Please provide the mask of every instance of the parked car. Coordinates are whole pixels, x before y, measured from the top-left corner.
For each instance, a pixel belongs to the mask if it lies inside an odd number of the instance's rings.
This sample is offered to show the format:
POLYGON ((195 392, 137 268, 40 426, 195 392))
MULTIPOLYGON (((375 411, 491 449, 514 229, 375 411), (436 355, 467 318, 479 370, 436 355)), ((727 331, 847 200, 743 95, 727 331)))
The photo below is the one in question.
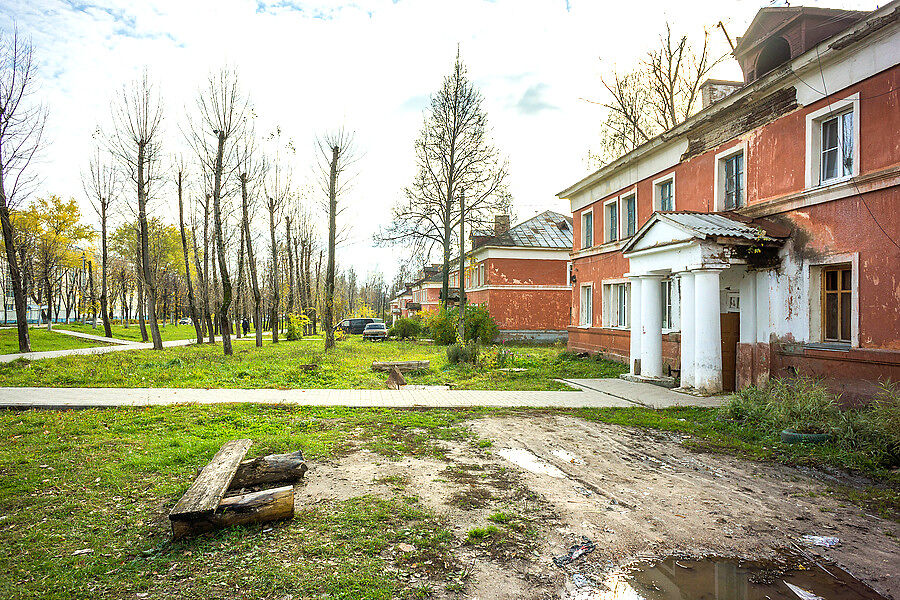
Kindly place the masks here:
POLYGON ((363 332, 363 339, 374 341, 385 340, 388 336, 388 330, 386 326, 383 322, 374 322, 367 324, 363 332))
POLYGON ((362 334, 368 324, 373 323, 384 322, 380 319, 368 318, 352 318, 348 319, 345 319, 336 326, 335 329, 340 329, 349 334, 362 334))
POLYGON ((192 319, 188 317, 184 317, 186 318, 181 318, 178 322, 179 325, 188 325, 192 324, 192 319))

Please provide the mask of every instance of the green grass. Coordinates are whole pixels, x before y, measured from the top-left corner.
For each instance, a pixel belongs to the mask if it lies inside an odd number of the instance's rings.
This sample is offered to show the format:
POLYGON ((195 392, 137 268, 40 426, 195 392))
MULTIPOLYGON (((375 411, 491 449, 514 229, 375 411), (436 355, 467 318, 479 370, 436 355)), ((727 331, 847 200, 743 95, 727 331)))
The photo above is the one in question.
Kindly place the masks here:
POLYGON ((335 350, 324 355, 320 338, 274 344, 267 341, 262 348, 256 348, 251 340, 235 341, 233 357, 224 357, 220 345, 194 345, 160 350, 125 351, 95 356, 72 356, 33 362, 19 362, 0 365, 0 384, 8 386, 232 388, 326 388, 385 389, 387 374, 371 370, 372 361, 405 360, 430 360, 429 370, 405 374, 408 384, 451 385, 460 389, 543 390, 570 389, 552 379, 562 377, 611 377, 625 371, 625 366, 613 362, 577 357, 549 347, 515 347, 515 366, 527 369, 517 372, 481 369, 467 365, 449 366, 444 347, 411 341, 365 342, 356 336, 339 342, 335 350), (300 364, 318 364, 315 370, 301 369, 300 364))
MULTIPOLYGON (((32 352, 74 349, 101 346, 106 344, 78 338, 60 333, 48 332, 45 327, 33 327, 28 329, 32 352)), ((18 334, 16 327, 5 327, 0 329, 0 354, 12 354, 19 353, 18 334)), ((53 325, 54 329, 64 328, 64 325, 53 325)))
POLYGON ((243 405, 68 411, 0 412, 4 442, 0 446, 0 598, 134 598, 136 593, 152 592, 150 598, 280 598, 291 592, 295 597, 394 598, 412 587, 397 571, 427 575, 439 581, 459 578, 457 566, 449 552, 452 538, 439 518, 412 498, 357 498, 342 502, 318 502, 301 509, 292 521, 276 525, 229 529, 201 538, 171 542, 167 513, 190 484, 197 472, 227 439, 253 438, 252 455, 302 449, 310 462, 337 457, 360 446, 387 453, 441 455, 440 439, 469 439, 470 433, 459 423, 480 411, 407 411, 243 405), (413 545, 416 551, 395 555, 389 551, 401 541, 413 545), (410 444, 412 433, 428 432, 418 443, 410 444), (91 553, 72 555, 87 548, 91 553))
MULTIPOLYGON (((163 341, 168 341, 188 339, 196 339, 196 331, 193 325, 173 325, 160 323, 160 333, 163 341)), ((127 327, 120 325, 111 325, 113 337, 118 339, 142 342, 139 324, 132 324, 127 327)), ((78 323, 57 326, 59 328, 101 336, 105 335, 102 324, 99 320, 96 330, 90 325, 78 323)), ((150 328, 147 324, 148 341, 150 334, 150 328)))

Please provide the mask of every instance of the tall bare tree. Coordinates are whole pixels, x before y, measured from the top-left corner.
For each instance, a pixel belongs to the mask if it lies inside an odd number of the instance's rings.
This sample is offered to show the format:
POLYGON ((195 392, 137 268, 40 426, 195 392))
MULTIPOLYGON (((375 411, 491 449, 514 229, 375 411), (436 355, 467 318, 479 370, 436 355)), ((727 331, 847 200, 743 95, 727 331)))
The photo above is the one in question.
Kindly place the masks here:
POLYGON ((592 162, 604 163, 615 159, 685 120, 697 111, 700 97, 700 86, 725 55, 715 58, 708 31, 704 31, 702 42, 696 45, 691 43, 687 35, 678 36, 673 34, 670 24, 666 23, 665 33, 660 36, 658 45, 649 52, 633 71, 623 73, 615 72, 601 81, 607 92, 607 100, 596 102, 606 108, 606 118, 602 125, 599 150, 589 155, 592 162))
POLYGON ((262 316, 262 296, 259 283, 256 260, 253 248, 253 238, 250 226, 251 216, 251 205, 255 196, 257 184, 263 179, 266 168, 265 162, 259 158, 256 143, 255 133, 252 128, 247 127, 237 149, 238 178, 240 183, 241 205, 241 225, 244 235, 244 241, 246 248, 250 288, 253 299, 256 347, 262 347, 262 335, 263 331, 262 316))
POLYGON ((46 108, 35 101, 37 75, 33 47, 30 41, 21 40, 15 28, 12 33, 0 31, 0 222, 15 303, 19 352, 31 352, 27 320, 27 293, 16 247, 17 235, 10 214, 30 192, 36 180, 36 174, 29 168, 42 146, 44 129, 48 114, 46 108))
POLYGON ((486 226, 496 213, 509 213, 510 198, 505 185, 508 173, 508 165, 491 141, 486 112, 483 107, 483 96, 468 77, 464 64, 458 51, 452 72, 444 77, 441 87, 432 97, 420 135, 415 146, 417 173, 412 184, 404 190, 404 198, 393 207, 391 224, 376 234, 376 242, 381 245, 403 244, 409 246, 416 254, 429 255, 436 246, 442 249, 442 303, 446 305, 449 288, 450 256, 456 244, 455 230, 463 213, 455 208, 463 190, 466 195, 465 219, 473 229, 486 226))
POLYGON ((108 139, 108 147, 136 187, 141 282, 145 297, 154 349, 162 349, 162 342, 156 317, 157 292, 155 275, 150 264, 147 208, 153 187, 160 177, 159 168, 161 148, 163 109, 161 100, 145 69, 141 78, 124 87, 112 110, 113 130, 108 139))
POLYGON ((278 336, 280 304, 278 254, 277 224, 291 194, 291 170, 283 161, 283 150, 293 154, 294 148, 289 139, 282 149, 280 126, 268 137, 274 144, 274 156, 264 186, 266 208, 269 216, 271 255, 271 288, 272 292, 270 320, 272 328, 272 343, 278 343, 278 336))
POLYGON ((344 208, 340 203, 348 193, 352 180, 349 170, 356 160, 356 153, 353 133, 343 129, 327 133, 318 138, 317 142, 319 153, 318 171, 326 201, 325 205, 328 217, 328 254, 325 281, 325 292, 322 323, 326 335, 325 346, 326 351, 334 347, 335 342, 333 329, 335 286, 335 255, 338 238, 337 217, 344 208))
POLYGON ((197 344, 203 343, 203 333, 201 319, 197 306, 194 295, 191 272, 191 266, 189 258, 189 246, 187 240, 184 217, 184 199, 183 201, 185 167, 183 161, 179 160, 176 163, 176 184, 179 212, 179 224, 185 271, 185 276, 187 289, 189 313, 195 328, 197 337, 197 344))
POLYGON ((212 190, 214 234, 218 272, 222 285, 221 300, 218 306, 218 321, 223 342, 223 350, 226 357, 233 354, 230 332, 229 310, 232 300, 232 285, 227 268, 225 237, 223 226, 222 200, 224 180, 234 167, 225 162, 233 158, 235 146, 245 124, 250 103, 241 90, 236 72, 226 67, 210 76, 198 95, 196 103, 198 120, 189 124, 190 133, 187 137, 205 169, 212 174, 213 184, 212 190))
POLYGON ((100 302, 105 337, 112 337, 108 296, 108 273, 109 269, 108 250, 108 221, 111 208, 119 192, 119 185, 117 177, 117 172, 111 160, 107 161, 107 157, 99 148, 95 148, 95 152, 90 160, 88 172, 82 179, 85 192, 100 220, 101 230, 101 279, 100 302))

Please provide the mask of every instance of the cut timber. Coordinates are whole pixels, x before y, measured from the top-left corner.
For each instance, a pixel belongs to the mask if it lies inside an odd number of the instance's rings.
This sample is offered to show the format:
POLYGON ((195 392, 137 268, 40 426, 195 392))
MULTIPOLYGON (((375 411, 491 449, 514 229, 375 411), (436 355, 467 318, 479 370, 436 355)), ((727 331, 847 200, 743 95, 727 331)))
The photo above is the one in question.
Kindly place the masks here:
POLYGON ((430 366, 430 361, 394 361, 390 362, 372 362, 372 369, 378 371, 384 371, 388 372, 395 368, 402 373, 423 369, 428 369, 430 366))
POLYGON ((387 386, 389 389, 396 390, 400 389, 400 387, 406 385, 405 379, 399 370, 395 366, 390 370, 390 374, 387 381, 387 386))
POLYGON ((217 509, 211 515, 191 520, 172 520, 173 537, 178 538, 200 534, 217 528, 273 521, 292 518, 294 514, 294 495, 293 486, 284 486, 222 499, 217 509))
POLYGON ((211 516, 219 506, 226 491, 229 487, 242 460, 252 444, 252 440, 246 439, 230 441, 223 445, 210 462, 204 467, 195 481, 170 512, 170 518, 173 522, 182 521, 211 516))
POLYGON ((305 463, 302 451, 297 451, 293 453, 270 455, 243 461, 239 466, 231 483, 231 489, 238 489, 267 483, 284 482, 293 482, 302 478, 308 469, 305 463))

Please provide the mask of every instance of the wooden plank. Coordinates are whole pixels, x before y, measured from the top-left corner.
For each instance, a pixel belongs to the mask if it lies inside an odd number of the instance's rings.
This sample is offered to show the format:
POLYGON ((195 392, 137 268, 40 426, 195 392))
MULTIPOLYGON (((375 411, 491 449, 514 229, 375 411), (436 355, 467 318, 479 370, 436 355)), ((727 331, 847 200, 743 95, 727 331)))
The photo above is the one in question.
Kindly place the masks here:
POLYGON ((169 515, 171 520, 188 520, 212 515, 218 507, 236 472, 242 460, 252 444, 252 440, 246 439, 228 441, 224 444, 209 463, 205 466, 191 486, 174 507, 169 515))
POLYGON ((430 361, 392 361, 388 362, 372 362, 372 369, 378 371, 391 371, 394 367, 401 372, 406 372, 423 369, 428 369, 430 366, 430 361))
POLYGON ((268 455, 244 461, 240 464, 232 480, 230 489, 239 489, 264 484, 280 482, 292 482, 301 479, 308 469, 301 450, 293 453, 268 455))
POLYGON ((292 518, 294 514, 294 487, 289 485, 222 499, 221 503, 212 515, 187 521, 172 521, 173 536, 177 539, 192 535, 196 535, 222 527, 252 524, 292 518))

